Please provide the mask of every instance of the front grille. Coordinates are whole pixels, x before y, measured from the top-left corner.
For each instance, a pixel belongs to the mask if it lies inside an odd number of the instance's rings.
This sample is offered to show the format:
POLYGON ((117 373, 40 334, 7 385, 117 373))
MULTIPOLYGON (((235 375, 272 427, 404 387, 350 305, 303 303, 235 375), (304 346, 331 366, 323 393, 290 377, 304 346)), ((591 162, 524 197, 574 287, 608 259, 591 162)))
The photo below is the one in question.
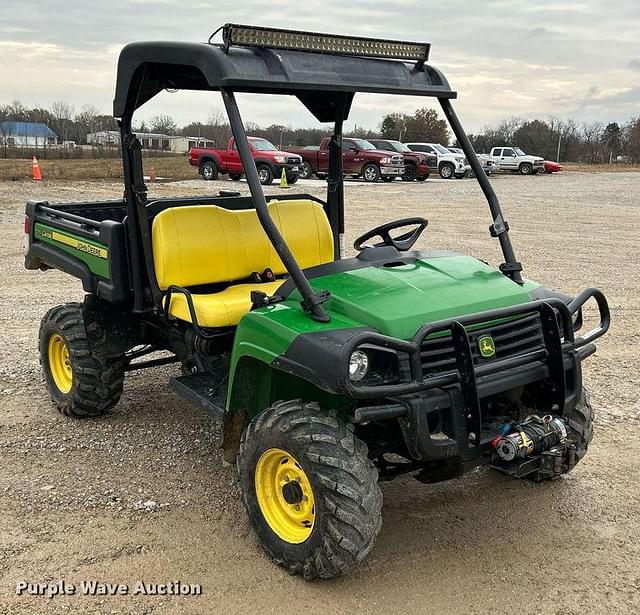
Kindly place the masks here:
POLYGON ((395 155, 391 157, 392 165, 395 166, 400 166, 403 164, 404 160, 403 156, 399 155, 395 155))
MULTIPOLYGON (((523 354, 544 348, 544 339, 541 327, 540 316, 536 313, 507 322, 468 332, 474 365, 478 365, 523 354), (489 359, 481 356, 478 343, 479 338, 487 335, 492 336, 495 347, 495 355, 489 359)), ((456 361, 451 336, 441 338, 428 339, 423 342, 421 352, 422 371, 425 377, 439 375, 456 371, 456 361)))
POLYGON ((295 156, 294 158, 293 156, 287 158, 287 163, 292 164, 297 164, 301 163, 302 158, 295 156))

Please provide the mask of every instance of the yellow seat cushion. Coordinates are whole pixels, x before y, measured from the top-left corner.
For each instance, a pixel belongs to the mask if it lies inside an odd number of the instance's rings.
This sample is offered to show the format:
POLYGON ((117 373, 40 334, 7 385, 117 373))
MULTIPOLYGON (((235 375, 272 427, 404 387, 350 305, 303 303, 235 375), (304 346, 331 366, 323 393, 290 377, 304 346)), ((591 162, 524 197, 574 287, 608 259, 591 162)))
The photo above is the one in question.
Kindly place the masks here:
MULTIPOLYGON (((244 282, 254 272, 262 272, 269 267, 278 277, 286 273, 285 267, 271 244, 258 219, 256 210, 228 210, 214 205, 195 205, 169 208, 159 213, 154 219, 152 226, 152 244, 156 278, 161 291, 173 285, 185 288, 218 283, 230 283, 229 287, 220 292, 204 294, 192 294, 199 325, 206 327, 235 326, 250 307, 250 292, 254 289, 271 294, 283 281, 258 285, 244 282)), ((309 199, 293 199, 284 201, 272 200, 268 205, 270 215, 301 267, 306 268, 333 261, 333 235, 322 205, 309 199)), ((177 293, 172 295, 169 313, 176 318, 191 322, 185 296, 177 293)))
MULTIPOLYGON (((235 326, 240 320, 251 308, 251 290, 258 290, 271 296, 284 281, 278 280, 274 282, 264 283, 235 284, 217 293, 205 294, 191 294, 199 326, 213 328, 235 326)), ((178 293, 172 293, 169 313, 174 317, 187 322, 191 322, 189 310, 185 295, 178 293)))

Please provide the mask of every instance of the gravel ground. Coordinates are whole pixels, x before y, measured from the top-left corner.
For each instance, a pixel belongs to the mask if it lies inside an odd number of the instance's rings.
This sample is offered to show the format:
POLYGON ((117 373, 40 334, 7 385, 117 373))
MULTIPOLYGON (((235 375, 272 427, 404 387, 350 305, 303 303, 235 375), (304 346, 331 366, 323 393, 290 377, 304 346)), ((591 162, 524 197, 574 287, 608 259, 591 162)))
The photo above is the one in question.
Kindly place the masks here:
MULTIPOLYGON (((528 277, 571 293, 593 285, 604 289, 612 308, 614 326, 586 367, 585 378, 597 410, 596 435, 588 456, 573 473, 552 484, 534 485, 482 470, 448 483, 426 486, 407 478, 384 484, 384 526, 372 555, 350 577, 322 583, 305 583, 267 562, 252 538, 240 506, 233 470, 222 465, 219 427, 176 397, 166 386, 172 367, 129 375, 118 408, 104 419, 78 422, 59 417, 47 398, 37 362, 38 321, 50 306, 82 297, 78 281, 57 272, 25 272, 22 255, 23 201, 43 197, 53 201, 119 197, 121 185, 104 182, 0 182, 0 398, 0 613, 219 613, 341 613, 370 612, 497 614, 519 612, 562 615, 632 613, 640 611, 639 432, 640 224, 640 173, 574 173, 540 177, 499 176, 494 182, 513 232, 514 245, 528 277), (155 584, 175 580, 202 584, 202 596, 42 597, 14 595, 17 581, 41 582, 97 580, 134 585, 138 579, 155 584)), ((488 237, 489 216, 475 182, 430 180, 425 184, 366 185, 350 181, 346 189, 348 240, 374 225, 400 216, 423 215, 431 220, 420 246, 457 249, 495 263, 501 262, 497 242, 488 237)), ((156 195, 194 194, 246 184, 183 182, 153 185, 156 195)), ((301 182, 301 189, 321 196, 321 182, 301 182)))

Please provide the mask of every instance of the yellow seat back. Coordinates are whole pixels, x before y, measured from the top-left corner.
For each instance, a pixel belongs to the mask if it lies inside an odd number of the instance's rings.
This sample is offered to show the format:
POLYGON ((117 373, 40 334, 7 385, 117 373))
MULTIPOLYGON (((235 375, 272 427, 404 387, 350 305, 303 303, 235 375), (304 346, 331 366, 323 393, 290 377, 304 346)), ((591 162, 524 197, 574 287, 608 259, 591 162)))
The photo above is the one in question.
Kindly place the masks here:
MULTIPOLYGON (((247 278, 251 273, 269 268, 277 275, 285 274, 286 270, 262 228, 255 209, 233 211, 211 205, 197 205, 169 208, 159 213, 154 219, 152 227, 152 240, 155 271, 159 286, 163 291, 171 285, 186 287, 223 282, 231 282, 247 278)), ((301 267, 305 268, 333 261, 333 239, 330 226, 321 205, 308 199, 272 201, 268 205, 271 216, 301 267)))

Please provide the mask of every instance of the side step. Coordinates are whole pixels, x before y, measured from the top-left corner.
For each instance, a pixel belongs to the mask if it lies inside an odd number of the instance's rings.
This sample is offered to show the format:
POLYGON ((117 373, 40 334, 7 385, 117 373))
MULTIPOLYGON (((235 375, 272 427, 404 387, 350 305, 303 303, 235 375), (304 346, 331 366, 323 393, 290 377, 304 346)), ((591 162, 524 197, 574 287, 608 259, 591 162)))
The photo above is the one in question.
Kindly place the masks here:
POLYGON ((221 422, 224 416, 226 395, 227 390, 226 383, 226 378, 223 382, 219 377, 212 373, 208 372, 196 374, 170 377, 170 387, 180 397, 196 405, 202 409, 212 418, 221 422))

